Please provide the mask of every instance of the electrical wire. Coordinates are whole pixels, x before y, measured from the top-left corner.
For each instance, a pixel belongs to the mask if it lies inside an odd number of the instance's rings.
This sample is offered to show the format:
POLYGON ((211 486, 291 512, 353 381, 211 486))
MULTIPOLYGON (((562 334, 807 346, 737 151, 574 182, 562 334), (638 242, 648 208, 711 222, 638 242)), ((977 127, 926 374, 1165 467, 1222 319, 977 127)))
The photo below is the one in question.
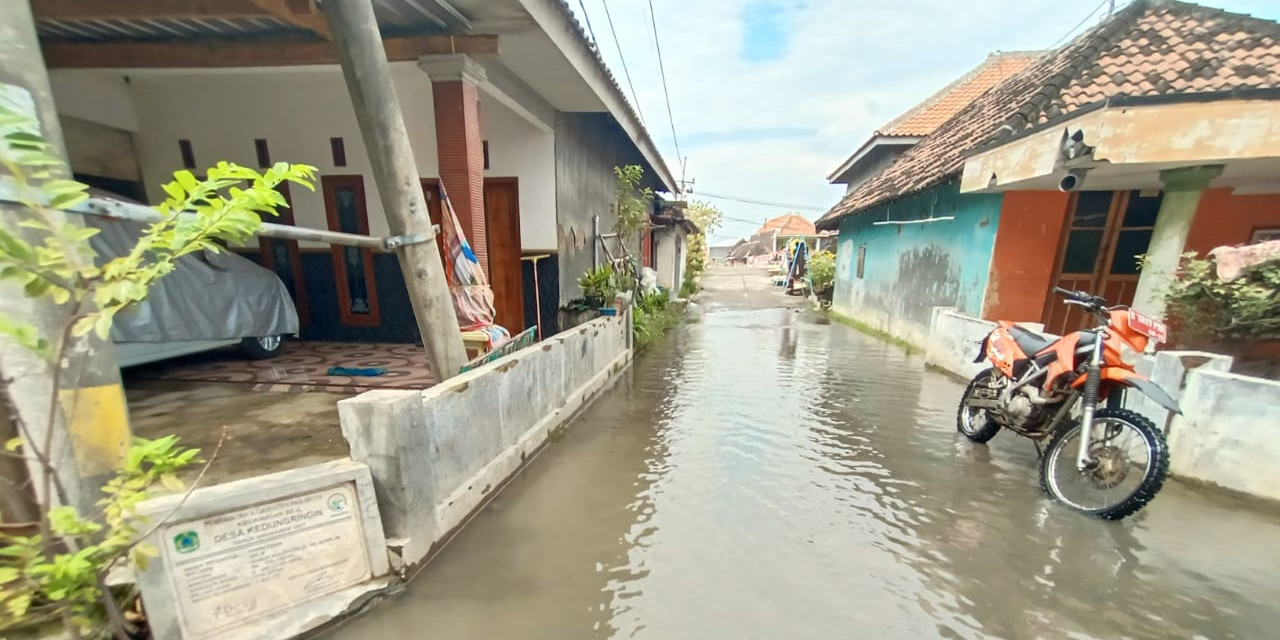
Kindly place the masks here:
POLYGON ((632 99, 638 117, 643 125, 645 124, 637 93, 634 87, 625 58, 623 55, 621 47, 607 2, 607 0, 601 0, 614 41, 623 71, 632 95, 632 99))
POLYGON ((694 196, 704 196, 712 198, 780 208, 821 212, 825 212, 830 208, 806 205, 782 203, 735 196, 711 193, 703 191, 697 191, 690 194, 694 196))
POLYGON ((683 158, 678 141, 672 110, 670 97, 661 48, 659 40, 657 24, 652 0, 648 0, 652 28, 659 66, 662 84, 670 126, 677 157, 679 159, 683 158))
POLYGON ((1061 37, 1050 46, 1050 50, 1056 47, 1074 33, 1079 27, 1083 25, 1098 12, 1098 10, 1107 5, 1112 0, 1103 0, 1100 3, 1061 37))
POLYGON ((593 45, 599 50, 598 40, 595 35, 583 0, 579 0, 579 4, 588 32, 591 37, 593 45))

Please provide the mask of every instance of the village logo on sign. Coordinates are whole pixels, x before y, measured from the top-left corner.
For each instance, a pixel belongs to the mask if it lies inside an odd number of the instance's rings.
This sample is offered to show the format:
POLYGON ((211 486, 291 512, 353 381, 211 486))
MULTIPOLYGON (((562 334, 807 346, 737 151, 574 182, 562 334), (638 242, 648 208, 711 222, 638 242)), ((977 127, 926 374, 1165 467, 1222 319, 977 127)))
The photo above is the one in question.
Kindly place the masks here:
POLYGON ((347 499, 344 495, 335 493, 328 498, 328 506, 331 511, 335 513, 342 512, 346 507, 347 503, 347 499))
POLYGON ((175 535, 173 541, 175 550, 179 553, 183 554, 192 553, 200 548, 200 539, 198 534, 194 531, 187 531, 175 535))

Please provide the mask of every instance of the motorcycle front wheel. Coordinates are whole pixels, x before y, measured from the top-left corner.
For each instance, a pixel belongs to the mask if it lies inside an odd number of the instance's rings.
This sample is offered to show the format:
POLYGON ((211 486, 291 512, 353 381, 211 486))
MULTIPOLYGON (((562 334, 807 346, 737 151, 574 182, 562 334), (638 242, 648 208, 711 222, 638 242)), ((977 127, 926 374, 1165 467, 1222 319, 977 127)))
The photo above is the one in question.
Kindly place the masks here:
POLYGON ((1083 470, 1078 467, 1076 459, 1080 444, 1081 426, 1079 422, 1059 430, 1046 448, 1041 463, 1041 487, 1053 498, 1075 509, 1105 519, 1121 519, 1138 511, 1151 501, 1164 483, 1169 465, 1168 449, 1164 436, 1150 420, 1132 411, 1103 409, 1096 412, 1090 449, 1091 466, 1083 470))

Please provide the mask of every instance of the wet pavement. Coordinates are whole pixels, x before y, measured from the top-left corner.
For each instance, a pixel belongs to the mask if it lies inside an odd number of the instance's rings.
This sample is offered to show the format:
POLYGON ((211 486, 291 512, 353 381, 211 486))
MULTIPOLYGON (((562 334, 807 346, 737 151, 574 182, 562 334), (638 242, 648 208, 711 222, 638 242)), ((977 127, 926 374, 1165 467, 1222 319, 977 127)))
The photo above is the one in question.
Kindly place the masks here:
POLYGON ((831 638, 1270 638, 1280 629, 1280 512, 1274 507, 1171 481, 1145 512, 1113 524, 1080 516, 1045 499, 1038 485, 1032 444, 1003 433, 988 446, 971 444, 954 432, 954 410, 963 385, 948 376, 925 370, 920 358, 794 307, 801 303, 769 288, 761 270, 713 270, 690 321, 636 362, 628 374, 585 412, 448 545, 402 595, 334 632, 342 640, 396 638, 503 639, 654 638, 658 639, 831 638))

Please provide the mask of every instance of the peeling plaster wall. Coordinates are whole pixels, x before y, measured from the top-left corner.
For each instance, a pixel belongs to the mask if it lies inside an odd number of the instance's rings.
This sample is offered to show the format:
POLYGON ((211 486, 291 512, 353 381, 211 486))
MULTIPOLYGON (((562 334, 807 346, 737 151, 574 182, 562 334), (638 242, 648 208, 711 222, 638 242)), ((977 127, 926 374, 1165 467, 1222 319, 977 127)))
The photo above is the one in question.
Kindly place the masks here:
MULTIPOLYGON (((592 215, 600 215, 600 233, 611 233, 617 219, 612 210, 615 188, 614 167, 635 164, 644 166, 647 186, 658 190, 660 184, 631 141, 611 117, 602 113, 562 113, 557 116, 555 139, 555 173, 560 282, 560 305, 582 295, 576 281, 592 266, 592 215)), ((639 255, 639 241, 629 248, 633 255, 639 255)), ((606 259, 601 251, 601 263, 606 259)))
POLYGON ((833 310, 915 344, 925 344, 934 307, 953 307, 965 315, 981 315, 1002 201, 1000 194, 959 195, 956 184, 945 184, 929 191, 866 211, 842 222, 840 228, 833 310), (875 221, 923 219, 931 217, 955 216, 955 220, 903 225, 873 225, 875 221), (863 279, 856 278, 859 246, 866 246, 863 279))

